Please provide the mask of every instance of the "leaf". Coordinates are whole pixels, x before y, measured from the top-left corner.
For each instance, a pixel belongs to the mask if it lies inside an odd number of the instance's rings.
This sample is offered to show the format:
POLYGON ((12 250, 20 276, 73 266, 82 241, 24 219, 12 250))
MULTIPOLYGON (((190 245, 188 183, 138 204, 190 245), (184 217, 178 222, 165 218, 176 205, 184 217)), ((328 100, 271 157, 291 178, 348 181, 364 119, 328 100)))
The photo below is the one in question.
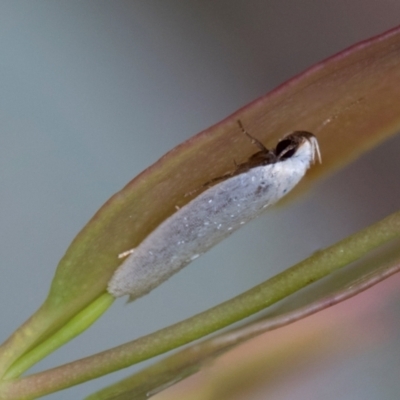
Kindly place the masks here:
POLYGON ((175 211, 175 206, 186 202, 185 194, 198 187, 212 177, 219 176, 231 168, 233 158, 238 161, 245 160, 254 150, 250 143, 242 136, 236 122, 239 118, 249 131, 268 146, 274 144, 284 133, 294 130, 308 130, 317 134, 323 156, 322 167, 312 169, 305 180, 310 182, 323 173, 331 172, 394 133, 400 128, 400 85, 395 83, 400 82, 400 28, 373 39, 359 44, 321 63, 232 115, 220 123, 197 135, 175 148, 137 177, 107 202, 75 238, 59 265, 46 304, 50 307, 60 308, 69 315, 101 294, 115 269, 122 262, 116 257, 120 253, 138 245, 149 232, 175 211))
POLYGON ((76 314, 105 292, 107 283, 119 263, 118 254, 137 245, 166 218, 187 201, 184 195, 214 177, 219 176, 231 169, 233 159, 239 162, 247 159, 254 150, 238 129, 236 120, 240 119, 248 131, 268 146, 272 146, 285 133, 295 130, 309 130, 317 135, 323 156, 323 165, 313 169, 302 184, 303 188, 319 176, 332 171, 358 156, 385 138, 395 133, 400 127, 400 98, 399 94, 400 62, 400 28, 395 29, 357 45, 313 67, 235 113, 218 124, 196 135, 168 153, 108 200, 76 237, 59 264, 46 301, 36 314, 21 327, 0 349, 0 375, 22 354, 51 335, 76 314))

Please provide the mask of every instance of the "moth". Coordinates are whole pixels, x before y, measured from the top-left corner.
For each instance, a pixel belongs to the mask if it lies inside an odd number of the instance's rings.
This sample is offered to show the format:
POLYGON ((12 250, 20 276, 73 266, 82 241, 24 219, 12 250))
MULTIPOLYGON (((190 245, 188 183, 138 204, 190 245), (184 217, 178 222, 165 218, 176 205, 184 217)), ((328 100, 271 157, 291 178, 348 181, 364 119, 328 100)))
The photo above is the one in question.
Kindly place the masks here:
POLYGON ((122 256, 128 256, 115 272, 108 284, 108 292, 115 297, 129 295, 131 301, 146 294, 246 223, 257 217, 269 206, 275 203, 294 188, 317 158, 321 162, 320 150, 317 139, 312 133, 305 131, 296 131, 282 138, 273 150, 269 150, 259 141, 251 136, 238 121, 241 131, 260 149, 245 162, 237 165, 233 172, 211 179, 202 186, 206 189, 164 221, 139 244, 135 249, 122 253, 122 256))

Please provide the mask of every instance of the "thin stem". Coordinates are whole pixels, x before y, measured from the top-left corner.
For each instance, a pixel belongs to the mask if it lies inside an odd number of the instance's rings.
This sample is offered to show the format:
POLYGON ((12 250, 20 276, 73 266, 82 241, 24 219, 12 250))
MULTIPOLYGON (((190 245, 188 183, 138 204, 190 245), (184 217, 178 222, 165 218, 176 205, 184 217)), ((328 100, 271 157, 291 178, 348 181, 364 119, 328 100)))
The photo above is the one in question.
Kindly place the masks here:
POLYGON ((258 335, 290 324, 339 303, 360 293, 400 271, 400 264, 397 259, 397 264, 383 267, 362 278, 350 283, 348 287, 341 289, 298 309, 273 317, 263 317, 245 326, 223 333, 197 344, 193 345, 170 356, 143 370, 101 390, 85 398, 85 400, 107 400, 125 394, 134 393, 137 398, 155 391, 159 392, 160 388, 167 387, 172 383, 191 375, 199 370, 203 364, 207 363, 217 355, 219 356, 233 347, 258 335))
POLYGON ((307 259, 237 297, 186 320, 110 350, 67 364, 51 370, 29 376, 16 381, 4 382, 0 387, 0 399, 13 400, 23 398, 35 398, 74 385, 90 380, 166 352, 177 347, 197 339, 251 315, 286 297, 317 280, 360 258, 370 251, 400 235, 400 211, 322 251, 317 252, 307 259))

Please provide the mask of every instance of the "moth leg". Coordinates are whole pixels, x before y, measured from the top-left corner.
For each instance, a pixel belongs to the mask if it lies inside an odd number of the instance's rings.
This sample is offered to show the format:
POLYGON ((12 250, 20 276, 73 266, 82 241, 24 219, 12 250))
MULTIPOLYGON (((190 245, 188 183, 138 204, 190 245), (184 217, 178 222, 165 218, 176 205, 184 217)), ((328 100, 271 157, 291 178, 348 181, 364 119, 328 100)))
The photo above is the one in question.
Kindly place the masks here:
POLYGON ((241 121, 239 120, 238 119, 238 124, 242 132, 251 140, 252 144, 256 145, 259 149, 265 152, 269 152, 269 150, 258 140, 249 134, 244 128, 241 121))
POLYGON ((118 253, 118 257, 119 259, 124 258, 128 256, 134 252, 135 250, 136 249, 131 249, 126 251, 125 251, 119 254, 118 253))

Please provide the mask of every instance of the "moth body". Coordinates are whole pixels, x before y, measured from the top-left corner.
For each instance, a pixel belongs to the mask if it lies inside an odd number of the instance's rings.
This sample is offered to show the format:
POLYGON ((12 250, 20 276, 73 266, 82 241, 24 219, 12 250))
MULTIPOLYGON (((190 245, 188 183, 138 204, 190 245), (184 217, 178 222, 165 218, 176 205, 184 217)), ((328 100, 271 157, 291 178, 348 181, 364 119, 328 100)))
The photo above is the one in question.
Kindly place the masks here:
POLYGON ((108 290, 115 297, 130 295, 130 300, 143 296, 205 252, 235 231, 241 226, 258 216, 269 206, 287 194, 302 178, 317 154, 319 156, 318 145, 315 136, 307 132, 297 132, 281 140, 272 154, 275 158, 266 165, 253 166, 242 172, 235 174, 210 187, 177 211, 163 222, 139 244, 118 268, 109 283, 108 290))

